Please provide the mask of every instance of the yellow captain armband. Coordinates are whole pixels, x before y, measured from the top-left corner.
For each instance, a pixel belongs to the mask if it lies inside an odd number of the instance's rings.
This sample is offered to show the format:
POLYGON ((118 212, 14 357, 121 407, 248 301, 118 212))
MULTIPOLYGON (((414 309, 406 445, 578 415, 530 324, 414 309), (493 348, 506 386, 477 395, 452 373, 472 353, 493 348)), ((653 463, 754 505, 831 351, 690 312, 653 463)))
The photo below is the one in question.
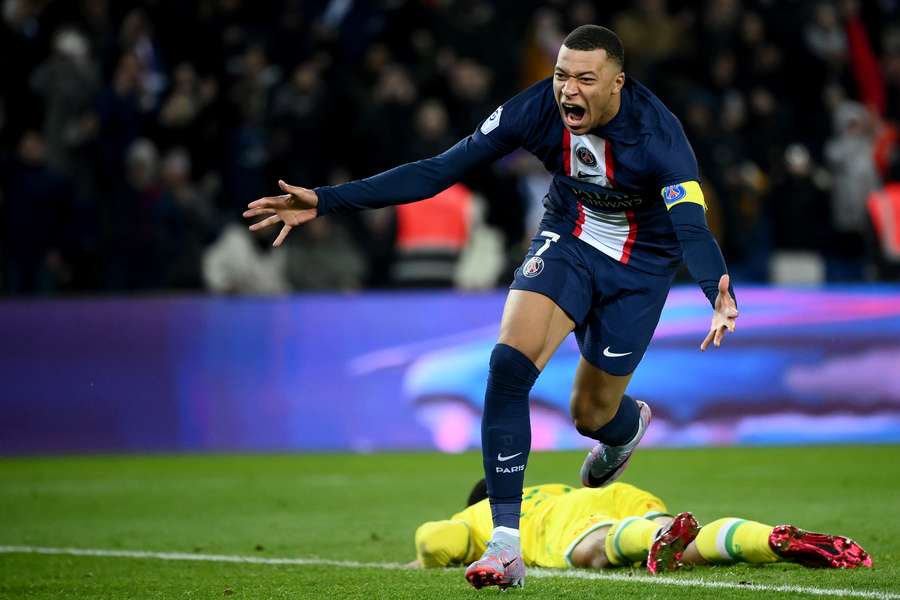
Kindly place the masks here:
POLYGON ((672 185, 662 188, 661 194, 667 208, 670 209, 676 205, 688 202, 697 204, 704 208, 704 212, 707 208, 701 187, 697 181, 688 181, 672 185))

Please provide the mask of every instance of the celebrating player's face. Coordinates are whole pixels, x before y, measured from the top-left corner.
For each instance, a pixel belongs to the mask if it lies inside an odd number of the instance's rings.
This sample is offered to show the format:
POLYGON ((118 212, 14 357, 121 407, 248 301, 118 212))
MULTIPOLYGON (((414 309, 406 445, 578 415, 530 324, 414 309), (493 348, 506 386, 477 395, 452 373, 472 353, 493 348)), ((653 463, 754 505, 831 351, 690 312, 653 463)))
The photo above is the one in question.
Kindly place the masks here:
POLYGON ((566 127, 573 133, 580 135, 605 124, 615 115, 619 107, 619 93, 624 82, 624 75, 618 63, 613 60, 608 60, 606 51, 601 49, 588 51, 576 50, 561 46, 554 73, 553 89, 562 119, 566 127))

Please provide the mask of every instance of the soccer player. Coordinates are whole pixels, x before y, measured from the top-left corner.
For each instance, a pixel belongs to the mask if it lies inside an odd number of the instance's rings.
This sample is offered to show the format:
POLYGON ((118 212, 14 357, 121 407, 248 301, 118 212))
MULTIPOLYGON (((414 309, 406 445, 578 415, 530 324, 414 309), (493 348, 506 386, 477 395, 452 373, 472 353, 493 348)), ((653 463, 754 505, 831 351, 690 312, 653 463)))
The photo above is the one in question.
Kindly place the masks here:
MULTIPOLYGON (((662 500, 651 493, 627 484, 615 483, 602 489, 574 488, 560 484, 545 484, 524 489, 521 525, 523 560, 527 565, 554 568, 580 567, 597 569, 646 563, 648 570, 653 574, 678 569, 683 565, 718 564, 741 562, 759 564, 780 561, 796 562, 806 566, 833 568, 872 567, 871 557, 855 542, 845 537, 807 532, 790 525, 774 527, 753 521, 733 518, 719 519, 701 528, 691 513, 682 513, 672 518, 662 500)), ((480 481, 470 495, 468 507, 447 520, 425 522, 416 530, 415 540, 417 558, 412 567, 443 567, 472 562, 484 550, 492 532, 491 512, 480 481)))
POLYGON ((319 216, 410 202, 431 197, 458 180, 473 166, 490 162, 520 147, 537 156, 554 176, 545 200, 546 212, 508 294, 501 321, 499 339, 491 355, 482 422, 482 453, 494 525, 493 535, 482 559, 472 564, 465 577, 475 586, 524 583, 525 570, 521 560, 519 525, 522 489, 531 440, 528 395, 540 372, 567 334, 574 331, 582 354, 572 389, 571 414, 577 431, 597 441, 580 468, 583 485, 594 488, 611 483, 621 474, 649 424, 651 409, 624 392, 649 343, 678 266, 684 260, 714 308, 710 329, 699 349, 720 345, 726 331, 733 331, 738 314, 722 253, 707 226, 696 158, 676 117, 644 86, 624 74, 624 49, 614 31, 586 24, 570 32, 560 49, 553 75, 505 102, 469 136, 438 156, 404 165, 360 181, 310 190, 278 181, 283 194, 252 201, 244 217, 264 216, 251 230, 283 224, 273 244, 279 246, 293 228, 319 216))

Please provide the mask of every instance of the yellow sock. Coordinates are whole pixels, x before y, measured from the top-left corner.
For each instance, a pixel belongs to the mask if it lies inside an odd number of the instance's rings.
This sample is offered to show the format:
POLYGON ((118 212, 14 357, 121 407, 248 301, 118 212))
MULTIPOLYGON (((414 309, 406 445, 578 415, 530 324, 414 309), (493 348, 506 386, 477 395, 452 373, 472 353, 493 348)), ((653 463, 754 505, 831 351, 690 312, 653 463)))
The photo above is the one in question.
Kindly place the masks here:
POLYGON ((735 518, 722 518, 703 526, 694 542, 701 556, 706 560, 713 563, 728 563, 732 562, 765 563, 774 562, 780 559, 769 546, 768 539, 773 527, 758 522, 735 518))
POLYGON ((605 547, 607 556, 612 564, 618 566, 641 562, 645 560, 653 541, 654 536, 661 526, 654 521, 638 517, 628 517, 619 521, 611 527, 606 536, 605 547))

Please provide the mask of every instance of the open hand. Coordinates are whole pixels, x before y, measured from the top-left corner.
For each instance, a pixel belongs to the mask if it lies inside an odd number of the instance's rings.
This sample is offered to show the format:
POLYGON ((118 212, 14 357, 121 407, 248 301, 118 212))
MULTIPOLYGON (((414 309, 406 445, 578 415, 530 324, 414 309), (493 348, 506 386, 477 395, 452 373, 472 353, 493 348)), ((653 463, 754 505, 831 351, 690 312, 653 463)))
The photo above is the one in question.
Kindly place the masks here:
POLYGON ((279 223, 285 223, 272 245, 276 247, 280 246, 292 228, 316 218, 318 198, 314 190, 290 185, 280 179, 278 185, 286 193, 281 195, 261 198, 248 204, 248 209, 242 215, 246 218, 251 218, 258 215, 269 215, 264 219, 249 226, 250 231, 257 231, 279 223))
POLYGON ((723 274, 718 284, 718 295, 716 299, 713 317, 709 332, 699 347, 701 351, 705 351, 711 341, 715 347, 719 347, 725 335, 726 331, 735 332, 735 321, 739 314, 734 300, 729 291, 730 278, 728 274, 723 274))

